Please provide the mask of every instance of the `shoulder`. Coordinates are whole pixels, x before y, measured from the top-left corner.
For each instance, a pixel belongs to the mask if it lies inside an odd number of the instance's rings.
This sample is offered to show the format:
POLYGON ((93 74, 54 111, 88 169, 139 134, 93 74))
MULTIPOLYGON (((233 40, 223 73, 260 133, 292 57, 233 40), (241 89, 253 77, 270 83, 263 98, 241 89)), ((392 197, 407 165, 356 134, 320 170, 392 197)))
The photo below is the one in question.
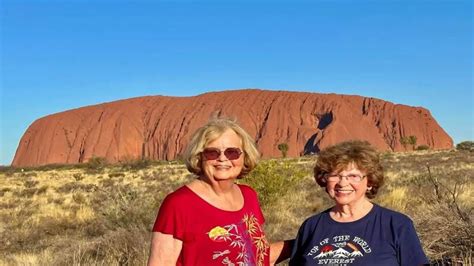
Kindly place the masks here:
POLYGON ((237 184, 238 186, 242 191, 243 192, 253 193, 256 194, 255 190, 249 186, 244 184, 237 184))
POLYGON ((193 209, 188 206, 193 206, 188 203, 194 199, 191 198, 193 193, 190 189, 185 186, 182 186, 173 192, 167 195, 163 200, 160 206, 153 228, 153 232, 161 232, 167 234, 178 235, 182 236, 177 228, 181 228, 187 222, 188 218, 191 214, 193 209))
POLYGON ((382 207, 378 205, 374 204, 374 208, 375 208, 374 212, 376 218, 382 226, 388 229, 392 232, 398 235, 415 232, 414 224, 411 218, 404 214, 387 208, 382 207))
POLYGON ((328 209, 312 216, 307 218, 302 224, 300 227, 300 229, 305 230, 310 230, 316 228, 318 224, 324 220, 324 218, 328 216, 330 209, 328 209))
POLYGON ((257 194, 256 191, 254 189, 247 185, 239 184, 238 183, 238 187, 239 187, 241 191, 244 196, 244 197, 249 196, 255 196, 256 198, 257 194))
POLYGON ((178 204, 182 202, 185 202, 189 200, 193 197, 193 193, 189 188, 184 185, 176 190, 168 194, 164 199, 162 204, 169 204, 173 205, 174 204, 178 204))
POLYGON ((402 213, 381 206, 376 204, 374 204, 375 211, 376 215, 381 216, 384 220, 388 220, 396 224, 401 224, 412 223, 412 220, 406 215, 402 213))

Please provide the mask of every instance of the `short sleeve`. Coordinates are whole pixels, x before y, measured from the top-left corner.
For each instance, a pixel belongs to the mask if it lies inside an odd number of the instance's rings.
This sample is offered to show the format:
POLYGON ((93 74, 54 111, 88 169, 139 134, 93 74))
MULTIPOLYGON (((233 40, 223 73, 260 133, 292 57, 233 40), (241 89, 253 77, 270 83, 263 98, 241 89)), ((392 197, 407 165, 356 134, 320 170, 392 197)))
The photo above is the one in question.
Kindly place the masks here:
POLYGON ((180 203, 179 197, 178 197, 172 193, 165 198, 162 203, 159 210, 153 229, 154 232, 160 232, 164 234, 168 234, 172 235, 177 239, 183 240, 184 236, 185 220, 185 212, 179 207, 182 207, 180 203))
POLYGON ((302 264, 301 260, 304 254, 302 254, 304 248, 307 241, 308 235, 308 227, 309 219, 305 220, 299 229, 291 252, 289 264, 290 266, 295 265, 295 266, 300 265, 302 264))
POLYGON ((261 224, 265 224, 265 219, 262 211, 260 205, 259 201, 258 196, 255 190, 254 190, 250 187, 246 185, 239 185, 245 201, 249 201, 248 204, 255 210, 254 214, 261 224))
POLYGON ((407 217, 407 221, 405 221, 400 230, 399 236, 398 251, 398 259, 399 263, 403 266, 416 265, 425 265, 430 264, 426 256, 423 251, 420 241, 417 235, 412 221, 407 217))

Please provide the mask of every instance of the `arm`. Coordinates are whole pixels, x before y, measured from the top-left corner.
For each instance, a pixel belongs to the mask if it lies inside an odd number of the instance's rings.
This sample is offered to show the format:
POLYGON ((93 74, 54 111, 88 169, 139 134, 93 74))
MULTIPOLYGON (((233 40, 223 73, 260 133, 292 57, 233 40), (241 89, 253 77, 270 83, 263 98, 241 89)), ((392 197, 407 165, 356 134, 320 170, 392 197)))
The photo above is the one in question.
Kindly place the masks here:
POLYGON ((412 221, 408 218, 405 222, 401 227, 399 234, 400 240, 397 252, 397 255, 400 265, 429 265, 429 261, 424 252, 421 244, 415 229, 412 221))
POLYGON ((284 260, 289 258, 295 240, 293 238, 292 240, 288 240, 277 242, 270 244, 270 265, 274 265, 284 260))
POLYGON ((175 266, 181 251, 182 247, 182 241, 174 238, 173 235, 160 233, 161 232, 153 232, 151 243, 150 251, 150 255, 148 261, 148 266, 162 265, 165 266, 175 266))

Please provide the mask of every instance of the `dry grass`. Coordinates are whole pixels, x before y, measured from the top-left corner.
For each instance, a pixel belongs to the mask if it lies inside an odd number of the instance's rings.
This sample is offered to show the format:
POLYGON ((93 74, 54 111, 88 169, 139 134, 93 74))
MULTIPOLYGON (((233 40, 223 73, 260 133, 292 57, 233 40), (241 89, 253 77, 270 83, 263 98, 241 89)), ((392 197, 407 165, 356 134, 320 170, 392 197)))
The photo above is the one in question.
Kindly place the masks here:
MULTIPOLYGON (((150 232, 158 208, 165 195, 193 178, 182 165, 131 161, 123 165, 92 167, 79 167, 65 166, 36 169, 1 169, 0 178, 0 265, 144 265, 148 255, 150 232)), ((473 217, 473 199, 474 157, 472 153, 449 151, 430 152, 422 151, 413 153, 389 153, 382 155, 387 175, 387 181, 376 200, 379 204, 405 213, 413 219, 426 252, 434 264, 447 265, 448 261, 472 265, 473 217)), ((272 240, 293 238, 304 219, 331 206, 331 202, 324 191, 317 186, 312 177, 311 169, 314 158, 308 157, 299 159, 273 160, 263 161, 255 171, 241 182, 251 184, 258 192, 267 223, 266 230, 267 236, 272 240)))

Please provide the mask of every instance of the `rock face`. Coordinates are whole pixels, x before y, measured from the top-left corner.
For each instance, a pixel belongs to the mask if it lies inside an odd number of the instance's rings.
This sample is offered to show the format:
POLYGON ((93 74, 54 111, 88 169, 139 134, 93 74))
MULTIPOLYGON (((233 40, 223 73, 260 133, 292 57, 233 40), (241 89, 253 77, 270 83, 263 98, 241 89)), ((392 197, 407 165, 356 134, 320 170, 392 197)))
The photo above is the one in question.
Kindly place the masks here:
POLYGON ((417 137, 417 145, 426 145, 433 149, 447 149, 453 147, 453 141, 449 136, 436 122, 428 110, 423 108, 398 105, 378 99, 356 96, 248 89, 242 90, 208 93, 192 97, 177 97, 153 96, 134 98, 75 109, 47 116, 36 120, 27 130, 21 139, 12 166, 35 166, 56 163, 82 163, 93 157, 105 157, 110 162, 140 158, 171 160, 177 158, 184 150, 192 133, 213 115, 221 115, 235 118, 255 139, 264 158, 282 156, 276 145, 286 142, 289 147, 288 156, 292 157, 314 153, 327 146, 342 141, 352 139, 360 139, 369 141, 380 150, 400 151, 405 149, 400 142, 400 138, 413 135, 417 137))

